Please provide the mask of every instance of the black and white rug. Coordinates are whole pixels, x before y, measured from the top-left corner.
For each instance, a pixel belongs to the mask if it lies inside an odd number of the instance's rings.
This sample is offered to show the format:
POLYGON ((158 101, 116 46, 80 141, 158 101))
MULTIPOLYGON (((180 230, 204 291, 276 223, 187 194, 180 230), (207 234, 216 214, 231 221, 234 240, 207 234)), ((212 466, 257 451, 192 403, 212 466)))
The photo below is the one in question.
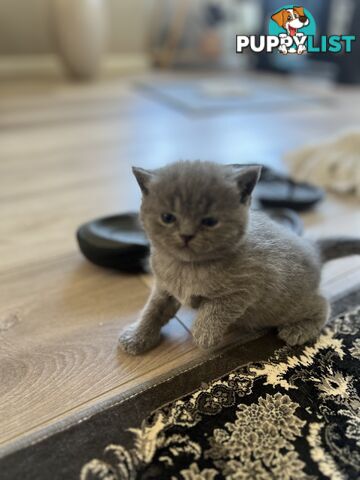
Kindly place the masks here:
POLYGON ((280 347, 266 360, 252 362, 234 369, 235 356, 232 348, 220 357, 211 359, 200 367, 189 368, 186 372, 156 386, 112 406, 71 427, 31 446, 18 450, 0 461, 1 479, 29 479, 129 480, 133 479, 210 480, 224 479, 251 480, 356 479, 360 478, 360 291, 349 294, 333 305, 333 319, 315 343, 296 348, 280 347), (174 398, 179 391, 199 380, 201 371, 212 372, 213 377, 228 365, 227 373, 185 395, 146 415, 153 400, 161 401, 165 383, 168 387, 167 398, 174 398), (137 420, 130 420, 132 411, 137 411, 137 420))

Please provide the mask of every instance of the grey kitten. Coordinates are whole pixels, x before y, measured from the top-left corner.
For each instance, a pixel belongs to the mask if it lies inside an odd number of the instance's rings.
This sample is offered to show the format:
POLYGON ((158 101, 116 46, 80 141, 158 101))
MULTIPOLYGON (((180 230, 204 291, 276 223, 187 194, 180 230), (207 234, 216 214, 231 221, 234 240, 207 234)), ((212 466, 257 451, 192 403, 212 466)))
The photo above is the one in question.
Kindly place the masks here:
POLYGON ((229 326, 235 323, 246 329, 277 327, 279 337, 290 345, 302 344, 316 337, 329 316, 329 303, 319 292, 322 263, 330 259, 360 252, 360 240, 344 239, 326 239, 313 244, 278 225, 263 214, 249 209, 252 192, 260 175, 261 167, 255 166, 238 168, 197 161, 182 161, 154 171, 132 168, 142 192, 141 220, 151 243, 151 265, 155 278, 154 288, 139 320, 122 332, 119 341, 121 349, 132 354, 139 354, 155 346, 160 340, 160 330, 176 313, 182 304, 198 309, 192 330, 195 344, 205 349, 219 345, 229 326))

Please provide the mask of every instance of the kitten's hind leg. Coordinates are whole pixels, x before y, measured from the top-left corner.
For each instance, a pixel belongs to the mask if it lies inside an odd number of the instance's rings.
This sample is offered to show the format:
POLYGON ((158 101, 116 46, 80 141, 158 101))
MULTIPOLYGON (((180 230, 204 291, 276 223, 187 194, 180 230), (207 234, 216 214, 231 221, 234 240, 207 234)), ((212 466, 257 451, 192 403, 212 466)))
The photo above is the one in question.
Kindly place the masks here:
POLYGON ((166 292, 155 287, 151 294, 149 299, 143 310, 140 319, 136 322, 125 328, 121 333, 119 339, 119 347, 124 351, 133 355, 141 354, 157 345, 160 340, 160 333, 161 327, 169 321, 176 313, 180 307, 180 303, 173 297, 166 292))
POLYGON ((330 306, 327 299, 320 295, 317 294, 304 302, 304 305, 299 305, 302 311, 298 313, 298 319, 301 315, 301 319, 292 323, 286 323, 278 328, 278 336, 290 346, 301 345, 316 338, 329 317, 330 311, 330 306))

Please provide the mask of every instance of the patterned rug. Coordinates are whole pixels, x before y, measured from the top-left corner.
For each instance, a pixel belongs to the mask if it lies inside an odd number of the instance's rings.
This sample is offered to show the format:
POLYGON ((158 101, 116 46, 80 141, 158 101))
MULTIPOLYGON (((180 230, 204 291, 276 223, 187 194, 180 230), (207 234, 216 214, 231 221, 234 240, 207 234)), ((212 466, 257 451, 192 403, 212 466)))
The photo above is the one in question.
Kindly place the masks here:
POLYGON ((360 306, 349 312, 337 316, 313 345, 295 349, 286 347, 277 351, 268 361, 247 365, 154 412, 139 428, 129 429, 133 436, 132 446, 127 448, 120 444, 109 444, 98 458, 88 461, 81 470, 80 480, 159 479, 208 480, 225 479, 264 480, 271 479, 292 480, 325 478, 336 479, 360 479, 360 383, 359 378, 360 356, 360 306))

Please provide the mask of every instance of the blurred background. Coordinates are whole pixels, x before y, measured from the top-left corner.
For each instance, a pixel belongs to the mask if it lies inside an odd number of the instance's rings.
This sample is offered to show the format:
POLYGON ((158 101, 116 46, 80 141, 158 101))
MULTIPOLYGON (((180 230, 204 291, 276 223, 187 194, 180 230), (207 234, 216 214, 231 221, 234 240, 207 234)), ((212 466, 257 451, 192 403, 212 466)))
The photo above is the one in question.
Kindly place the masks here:
MULTIPOLYGON (((46 70, 54 72, 58 70, 60 62, 66 63, 68 75, 89 78, 97 73, 117 68, 138 68, 150 65, 165 68, 264 68, 283 72, 300 71, 322 76, 327 75, 340 82, 356 84, 359 80, 359 50, 356 44, 352 55, 345 56, 328 54, 314 55, 299 62, 292 58, 285 59, 280 56, 234 56, 234 37, 237 33, 251 35, 267 32, 271 15, 285 4, 282 0, 132 0, 81 0, 74 2, 67 0, 0 0, 0 48, 2 73, 39 73, 46 70)), ((355 0, 346 0, 339 2, 332 0, 320 0, 315 3, 310 0, 303 0, 300 5, 309 9, 316 20, 318 35, 347 34, 357 34, 359 26, 359 3, 355 0)))

